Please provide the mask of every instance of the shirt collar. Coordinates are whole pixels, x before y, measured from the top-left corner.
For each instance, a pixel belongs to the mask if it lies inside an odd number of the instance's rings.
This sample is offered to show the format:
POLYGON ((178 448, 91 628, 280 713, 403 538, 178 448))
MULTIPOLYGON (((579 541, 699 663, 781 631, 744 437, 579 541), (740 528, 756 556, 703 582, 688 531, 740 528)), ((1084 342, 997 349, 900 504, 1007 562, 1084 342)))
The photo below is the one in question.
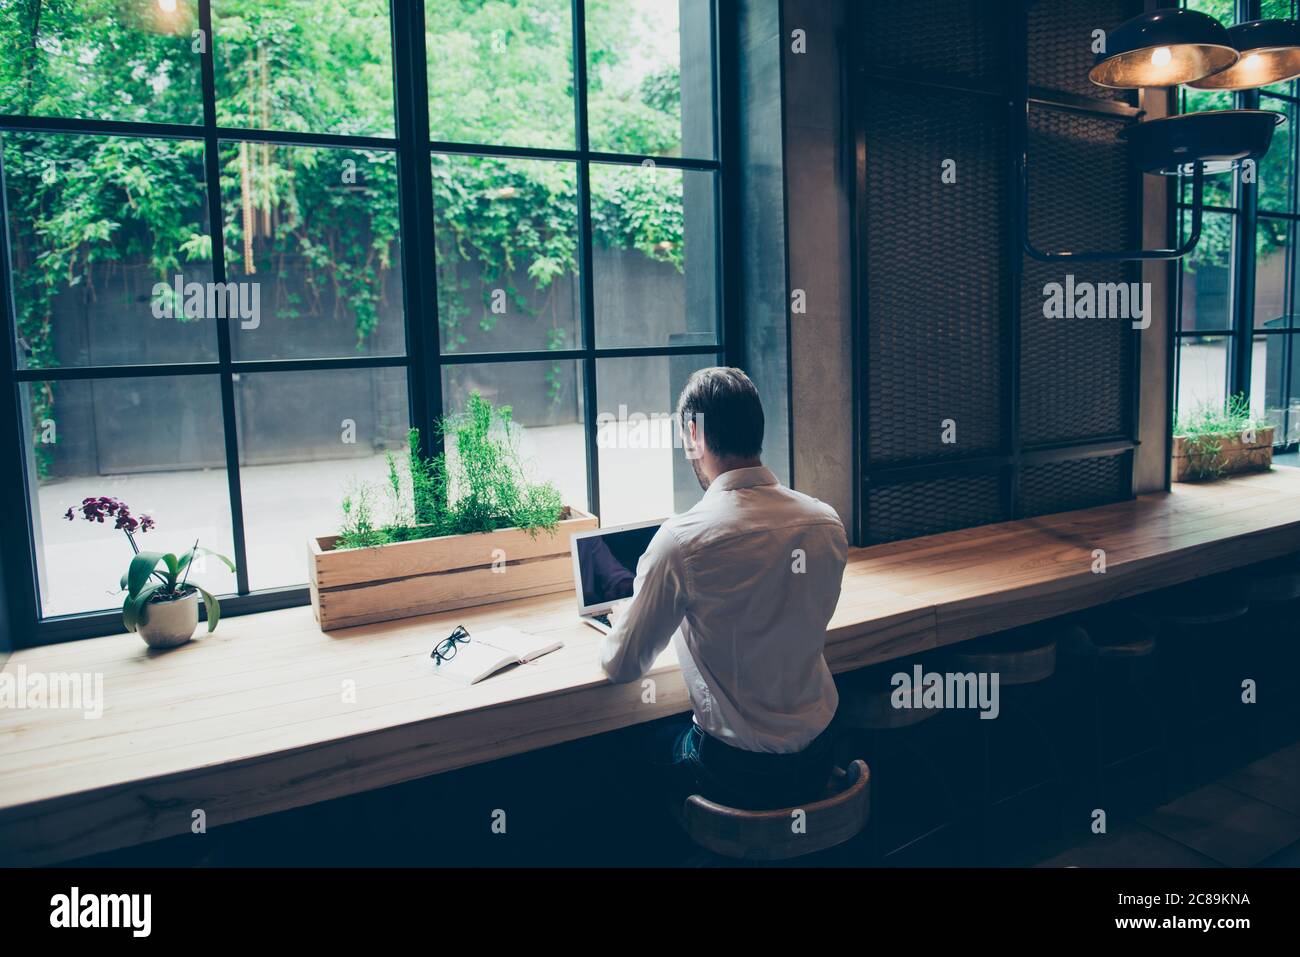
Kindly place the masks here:
POLYGON ((768 468, 761 466, 728 470, 716 477, 705 493, 705 498, 733 490, 763 486, 778 485, 778 479, 768 468))

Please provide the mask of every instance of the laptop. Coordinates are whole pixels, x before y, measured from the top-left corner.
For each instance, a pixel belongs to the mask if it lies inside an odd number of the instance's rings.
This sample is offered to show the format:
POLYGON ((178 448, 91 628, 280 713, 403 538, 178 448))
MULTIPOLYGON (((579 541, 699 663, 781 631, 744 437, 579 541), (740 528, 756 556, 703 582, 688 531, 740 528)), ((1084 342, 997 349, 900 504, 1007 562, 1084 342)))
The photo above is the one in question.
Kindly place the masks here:
POLYGON ((637 564, 663 520, 647 522, 574 533, 571 542, 575 587, 580 620, 607 635, 612 629, 608 614, 615 605, 631 597, 637 564))

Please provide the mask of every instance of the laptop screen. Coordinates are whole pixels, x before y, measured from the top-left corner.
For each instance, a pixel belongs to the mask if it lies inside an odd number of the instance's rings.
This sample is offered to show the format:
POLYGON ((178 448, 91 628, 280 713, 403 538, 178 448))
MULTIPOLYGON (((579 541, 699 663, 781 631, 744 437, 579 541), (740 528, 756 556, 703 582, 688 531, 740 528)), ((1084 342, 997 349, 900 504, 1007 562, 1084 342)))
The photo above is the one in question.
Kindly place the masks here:
POLYGON ((656 524, 613 530, 574 539, 576 584, 582 613, 594 613, 608 609, 614 602, 631 597, 637 563, 660 526, 656 524))

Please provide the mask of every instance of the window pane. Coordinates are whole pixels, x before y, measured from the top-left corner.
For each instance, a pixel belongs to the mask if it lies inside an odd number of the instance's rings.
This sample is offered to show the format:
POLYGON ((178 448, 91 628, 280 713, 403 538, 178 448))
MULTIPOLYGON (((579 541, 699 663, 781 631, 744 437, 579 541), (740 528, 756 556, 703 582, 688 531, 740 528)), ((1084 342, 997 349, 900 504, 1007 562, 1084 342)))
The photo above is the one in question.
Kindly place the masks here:
POLYGON ((531 147, 574 148, 575 112, 573 95, 572 21, 570 0, 518 0, 492 3, 436 2, 425 5, 430 136, 433 141, 476 143, 531 147))
POLYGON ((715 253, 714 174, 646 165, 593 164, 590 173, 592 197, 594 299, 598 347, 665 346, 685 332, 715 342, 718 319, 715 253))
POLYGON ((597 418, 602 526, 663 518, 690 508, 703 494, 690 462, 686 458, 672 420, 679 393, 694 370, 716 364, 715 356, 688 355, 603 359, 597 362, 599 413, 597 418))
MULTIPOLYGON (((1180 261, 1181 287, 1181 311, 1179 325, 1180 331, 1221 330, 1232 328, 1231 264, 1235 225, 1235 217, 1229 214, 1205 214, 1200 241, 1192 253, 1180 261)), ((1183 211, 1182 215, 1184 234, 1189 228, 1190 213, 1183 211)))
POLYGON ((1235 13, 1237 0, 1184 0, 1181 6, 1212 16, 1225 26, 1232 26, 1236 21, 1235 13))
MULTIPOLYGON (((1285 430, 1275 436, 1275 444, 1300 442, 1300 348, 1294 337, 1286 336, 1292 345, 1289 360, 1291 372, 1285 405, 1287 412, 1285 430)), ((1276 351, 1277 347, 1271 347, 1276 351)))
POLYGON ((1260 329, 1285 327, 1288 323, 1287 288, 1287 265, 1291 244, 1291 226, 1284 220, 1261 217, 1257 228, 1254 328, 1260 329))
POLYGON ((635 154, 710 158, 714 156, 711 4, 701 2, 684 4, 677 0, 587 0, 586 9, 588 96, 588 135, 592 150, 635 154))
POLYGON ((576 203, 576 167, 573 163, 434 154, 433 163, 439 330, 443 352, 507 351, 575 348, 581 346, 576 262, 578 242, 576 203))
POLYGON ((379 136, 394 135, 392 47, 388 0, 350 0, 346 3, 324 3, 317 0, 212 0, 218 124, 243 128, 379 136))
POLYGON ((307 582, 306 543, 310 537, 337 533, 340 523, 342 498, 356 481, 381 482, 386 474, 385 451, 404 449, 410 421, 405 368, 236 374, 236 406, 240 447, 240 473, 250 587, 256 589, 298 585, 307 582))
POLYGON ((1227 336, 1209 337, 1192 337, 1178 338, 1178 383, 1177 408, 1180 413, 1190 413, 1205 404, 1221 405, 1226 399, 1227 365, 1229 340, 1227 336))
POLYGON ((79 0, 75 2, 6 2, 0 5, 0 113, 136 121, 201 123, 200 56, 192 50, 191 33, 198 26, 197 0, 79 0))
MULTIPOLYGON (((65 520, 64 513, 88 497, 109 496, 126 502, 135 516, 150 514, 157 528, 135 537, 142 548, 179 554, 198 542, 234 560, 219 387, 216 376, 178 376, 23 383, 21 393, 32 442, 28 464, 36 496, 32 508, 42 613, 47 616, 121 607, 119 580, 133 555, 125 535, 111 525, 65 520)), ((214 593, 232 593, 236 578, 222 564, 210 558, 195 567, 195 582, 214 593)))
MULTIPOLYGON (((1237 173, 1223 172, 1204 176, 1203 182, 1203 204, 1207 207, 1216 207, 1226 209, 1237 209, 1234 186, 1237 173)), ((1184 230, 1190 230, 1190 208, 1193 204, 1194 198, 1193 179, 1191 175, 1180 173, 1177 178, 1181 188, 1181 202, 1187 209, 1183 211, 1184 230)))
POLYGON ((207 284, 211 279, 211 236, 207 222, 202 142, 58 134, 4 133, 3 157, 17 322, 19 364, 26 367, 146 364, 212 360, 216 355, 215 325, 176 304, 173 291, 178 275, 184 283, 207 284))
POLYGON ((475 390, 496 407, 510 406, 520 456, 531 479, 554 482, 567 506, 587 509, 586 456, 580 363, 576 359, 551 362, 505 362, 443 366, 442 377, 444 408, 450 413, 462 412, 469 396, 475 390))
POLYGON ((402 354, 405 348, 395 155, 388 151, 294 147, 242 142, 221 144, 227 276, 240 284, 240 319, 232 324, 232 349, 236 359, 328 357, 402 354))
MULTIPOLYGON (((1260 19, 1294 19, 1296 15, 1294 0, 1261 0, 1260 19)), ((1289 80, 1280 83, 1261 88, 1265 92, 1275 92, 1287 95, 1295 95, 1295 81, 1289 80)))
POLYGON ((1297 120, 1297 112, 1293 104, 1273 97, 1262 96, 1260 108, 1280 112, 1287 117, 1286 121, 1275 129, 1272 142, 1267 152, 1259 161, 1257 175, 1259 208, 1263 210, 1287 212, 1291 211, 1294 185, 1294 140, 1293 127, 1297 120))
POLYGON ((1263 418, 1275 428, 1274 444, 1286 443, 1287 407, 1284 377, 1288 336, 1272 335, 1266 336, 1256 335, 1253 340, 1252 355, 1251 407, 1254 414, 1263 418))

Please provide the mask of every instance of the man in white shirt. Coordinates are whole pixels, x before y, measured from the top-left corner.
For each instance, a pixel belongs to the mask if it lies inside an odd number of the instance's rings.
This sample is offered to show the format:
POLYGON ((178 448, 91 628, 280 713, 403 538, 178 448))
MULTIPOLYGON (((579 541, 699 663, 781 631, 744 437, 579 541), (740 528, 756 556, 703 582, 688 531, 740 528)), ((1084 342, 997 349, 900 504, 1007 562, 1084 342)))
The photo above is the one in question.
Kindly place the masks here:
POLYGON ((837 605, 847 553, 846 533, 834 510, 816 499, 784 487, 759 461, 765 420, 757 390, 742 370, 716 367, 697 371, 677 401, 685 448, 705 495, 692 509, 665 522, 640 558, 631 601, 616 614, 612 631, 601 644, 601 664, 612 681, 626 682, 640 679, 672 639, 694 708, 693 720, 660 732, 658 762, 672 769, 678 789, 695 789, 723 803, 752 808, 792 806, 819 798, 831 767, 830 727, 839 699, 823 654, 826 627, 837 605))

